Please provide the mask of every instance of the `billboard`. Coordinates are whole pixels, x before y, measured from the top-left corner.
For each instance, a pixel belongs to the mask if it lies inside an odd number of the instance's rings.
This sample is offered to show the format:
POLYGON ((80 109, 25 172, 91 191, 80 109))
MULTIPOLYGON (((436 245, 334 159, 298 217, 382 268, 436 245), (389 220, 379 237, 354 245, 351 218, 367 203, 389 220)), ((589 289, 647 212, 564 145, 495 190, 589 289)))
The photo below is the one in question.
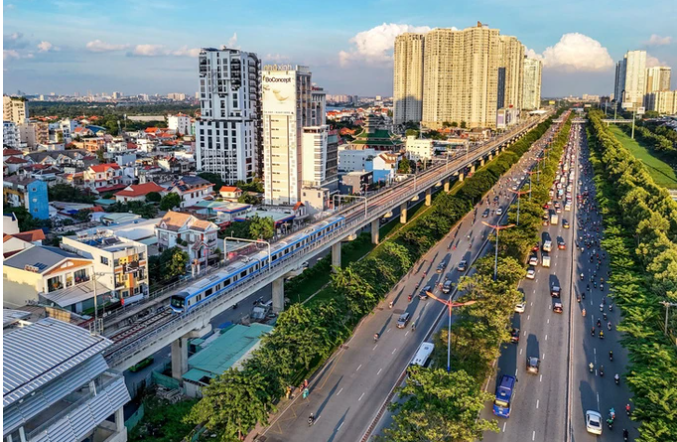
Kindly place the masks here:
POLYGON ((296 71, 264 71, 262 77, 262 98, 263 96, 262 110, 264 114, 285 115, 291 115, 295 113, 296 103, 296 71))
POLYGON ((549 100, 549 105, 555 105, 556 103, 556 101, 554 100, 549 100))
POLYGON ((636 111, 636 114, 641 116, 642 115, 645 113, 645 107, 638 107, 636 111))

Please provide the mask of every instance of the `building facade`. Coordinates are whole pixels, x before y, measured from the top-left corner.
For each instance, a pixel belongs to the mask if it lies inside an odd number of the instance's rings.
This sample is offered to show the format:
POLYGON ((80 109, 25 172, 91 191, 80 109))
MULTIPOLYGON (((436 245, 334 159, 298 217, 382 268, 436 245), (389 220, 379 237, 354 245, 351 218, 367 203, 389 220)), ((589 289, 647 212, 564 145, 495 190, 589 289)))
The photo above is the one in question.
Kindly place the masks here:
POLYGON ((499 38, 499 68, 497 104, 497 109, 504 108, 510 108, 521 109, 523 94, 524 47, 516 37, 500 35, 499 38))
POLYGON ((646 104, 647 110, 652 110, 664 115, 673 115, 677 114, 677 91, 673 90, 674 91, 657 91, 646 95, 646 104))
POLYGON ((541 60, 530 58, 524 58, 523 77, 524 75, 523 90, 522 109, 529 110, 536 110, 540 108, 541 94, 542 62, 541 60))
POLYGON ((670 90, 671 82, 671 68, 666 66, 657 66, 655 67, 650 67, 646 69, 646 93, 649 94, 658 91, 665 91, 670 90))
MULTIPOLYGON (((501 61, 499 30, 478 23, 476 27, 469 28, 459 31, 451 29, 434 29, 425 35, 424 73, 423 86, 423 112, 422 121, 425 126, 435 129, 441 128, 445 122, 465 123, 468 128, 483 127, 495 127, 498 102, 499 69, 501 61)), ((503 78, 508 79, 507 67, 503 78)))
POLYGON ((3 199, 5 204, 15 207, 25 207, 28 212, 35 218, 44 220, 49 218, 48 186, 46 182, 33 178, 27 178, 16 175, 3 178, 3 199))
POLYGON ((639 50, 629 51, 625 54, 623 59, 618 62, 616 66, 614 96, 617 102, 629 109, 638 107, 643 105, 646 88, 646 51, 639 50))
POLYGON ((19 149, 21 146, 20 138, 20 134, 16 123, 9 121, 5 120, 3 123, 3 147, 7 146, 13 149, 19 149))
POLYGON ((16 97, 5 95, 3 95, 3 121, 11 121, 18 125, 26 122, 29 117, 26 98, 21 97, 16 97))
POLYGON ((429 139, 419 139, 414 136, 407 136, 405 147, 408 158, 413 161, 430 161, 434 156, 434 149, 433 140, 429 139))
POLYGON ((188 254, 190 263, 196 265, 206 265, 209 258, 219 248, 217 234, 219 229, 217 225, 211 222, 199 219, 189 214, 177 212, 169 211, 156 226, 156 236, 158 240, 158 250, 162 251, 173 247, 177 247, 188 254))
POLYGON ((237 181, 252 181, 260 171, 261 129, 260 125, 261 105, 260 61, 255 54, 224 47, 220 50, 208 48, 201 51, 199 58, 199 84, 201 117, 195 124, 197 170, 218 174, 225 183, 233 184, 237 181))
POLYGON ((423 80, 425 36, 421 34, 411 33, 405 33, 396 37, 394 49, 394 72, 393 109, 394 124, 398 126, 410 121, 418 123, 422 120, 424 78, 423 80))
POLYGON ((169 129, 176 131, 176 133, 184 135, 193 135, 193 131, 192 118, 188 115, 180 113, 176 115, 167 115, 167 125, 169 129))
POLYGON ((264 203, 271 205, 293 205, 301 201, 302 177, 302 141, 303 127, 312 126, 312 91, 311 72, 307 67, 286 65, 270 65, 263 68, 262 81, 263 149, 264 171, 264 203))

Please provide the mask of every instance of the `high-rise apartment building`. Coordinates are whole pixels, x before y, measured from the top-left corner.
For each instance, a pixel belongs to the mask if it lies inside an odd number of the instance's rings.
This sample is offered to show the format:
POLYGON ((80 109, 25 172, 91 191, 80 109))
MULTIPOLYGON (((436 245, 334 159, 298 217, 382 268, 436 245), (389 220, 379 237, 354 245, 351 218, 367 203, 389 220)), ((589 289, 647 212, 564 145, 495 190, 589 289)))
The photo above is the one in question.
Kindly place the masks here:
POLYGON ((646 95, 646 104, 647 110, 652 110, 664 115, 672 115, 677 114, 677 91, 673 90, 672 91, 667 90, 663 91, 656 91, 646 95))
POLYGON ((618 62, 616 66, 614 95, 617 102, 629 108, 642 106, 646 89, 646 51, 639 50, 629 51, 625 54, 623 59, 618 62))
POLYGON ((665 91, 670 90, 671 80, 671 68, 666 66, 658 66, 656 67, 650 67, 646 69, 646 93, 649 94, 658 91, 665 91))
POLYGON ((263 68, 262 77, 262 106, 264 185, 264 200, 266 204, 283 205, 293 205, 301 200, 302 178, 302 143, 303 127, 312 126, 312 93, 311 72, 307 67, 286 65, 268 65, 263 68))
POLYGON ((523 88, 522 109, 531 110, 535 110, 540 108, 541 90, 542 66, 541 60, 530 58, 524 58, 523 78, 524 76, 523 88))
POLYGON ((394 91, 393 95, 394 113, 394 125, 400 125, 409 121, 420 122, 422 118, 423 100, 423 92, 424 44, 425 37, 421 34, 405 33, 396 37, 394 49, 394 91))
MULTIPOLYGON (((434 29, 425 35, 425 41, 423 93, 423 124, 433 129, 441 127, 444 122, 464 123, 469 127, 495 127, 498 105, 499 68, 502 62, 499 31, 478 23, 477 27, 469 28, 459 31, 448 29, 434 29)), ((508 76, 508 67, 504 73, 507 82, 508 76)), ((511 89, 510 96, 514 95, 511 89)))
POLYGON ((499 36, 499 68, 497 105, 497 109, 504 108, 522 109, 522 104, 523 73, 524 65, 524 54, 525 48, 517 38, 512 36, 499 36))
POLYGON ((25 123, 28 118, 27 100, 22 97, 16 97, 5 95, 3 95, 3 121, 11 121, 18 125, 25 123))
POLYGON ((261 89, 260 76, 261 62, 255 54, 223 47, 219 50, 210 48, 201 50, 199 57, 199 86, 201 117, 195 124, 197 170, 201 172, 217 173, 227 184, 233 184, 237 181, 250 181, 260 173, 262 164, 261 149, 261 89))

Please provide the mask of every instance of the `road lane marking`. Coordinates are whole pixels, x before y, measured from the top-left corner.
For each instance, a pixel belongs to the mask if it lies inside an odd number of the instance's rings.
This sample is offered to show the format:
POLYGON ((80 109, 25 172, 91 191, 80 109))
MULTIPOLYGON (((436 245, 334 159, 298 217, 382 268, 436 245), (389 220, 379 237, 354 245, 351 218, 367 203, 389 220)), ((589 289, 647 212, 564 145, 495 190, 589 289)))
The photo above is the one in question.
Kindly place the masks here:
POLYGON ((597 393, 597 409, 600 409, 600 404, 599 393, 597 393))
POLYGON ((503 432, 505 432, 506 428, 507 422, 504 422, 503 428, 503 432))
POLYGON ((547 321, 548 325, 549 323, 549 318, 547 321))
POLYGON ((405 334, 405 338, 409 333, 409 332, 408 330, 405 334))
POLYGON ((515 375, 517 375, 518 369, 515 370, 515 375))
POLYGON ((391 328, 388 328, 386 331, 386 333, 390 332, 391 330, 391 328))
POLYGON ((391 354, 394 354, 396 352, 397 348, 395 348, 391 354))
POLYGON ((532 441, 536 440, 535 439, 535 431, 533 431, 532 437, 532 441))
POLYGON ((361 364, 357 367, 356 371, 359 371, 362 366, 362 364, 361 364))
POLYGON ((545 337, 545 341, 547 341, 547 339, 548 335, 546 333, 545 337))
MULTIPOLYGON (((535 294, 536 292, 535 288, 532 293, 535 294)), ((533 304, 533 303, 532 302, 532 304, 533 304)))
POLYGON ((542 382, 542 373, 539 378, 539 382, 542 382))
POLYGON ((341 428, 345 422, 342 422, 339 426, 336 431, 338 432, 341 428))
POLYGON ((343 388, 341 388, 336 395, 336 396, 340 395, 340 394, 343 390, 343 388))
POLYGON ((538 409, 539 407, 539 400, 537 400, 536 408, 538 409))
POLYGON ((373 352, 378 346, 378 344, 376 344, 373 348, 373 352))
POLYGON ((527 318, 528 321, 530 319, 530 315, 528 315, 527 318))
POLYGON ((545 352, 542 357, 542 362, 545 358, 545 352))
POLYGON ((523 335, 524 336, 526 336, 526 332, 527 334, 526 330, 524 330, 523 335))
POLYGON ((524 349, 520 349, 520 356, 522 354, 522 350, 524 349))
POLYGON ((378 373, 377 371, 377 376, 381 373, 382 369, 379 369, 378 373))
POLYGON ((363 398, 365 394, 364 391, 360 397, 359 397, 358 401, 361 401, 362 397, 363 398))

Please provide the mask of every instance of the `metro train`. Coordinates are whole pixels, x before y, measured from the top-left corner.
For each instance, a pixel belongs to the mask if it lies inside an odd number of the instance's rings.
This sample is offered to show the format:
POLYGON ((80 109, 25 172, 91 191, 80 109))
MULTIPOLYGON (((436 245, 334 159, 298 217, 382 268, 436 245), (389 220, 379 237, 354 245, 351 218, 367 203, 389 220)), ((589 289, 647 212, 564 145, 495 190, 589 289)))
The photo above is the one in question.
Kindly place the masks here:
MULTIPOLYGON (((192 285, 178 292, 170 297, 170 308, 177 313, 181 313, 189 311, 201 304, 223 293, 233 286, 243 281, 254 277, 268 267, 268 250, 264 249, 254 254, 242 257, 216 273, 201 279, 192 285)), ((297 252, 297 249, 310 245, 343 226, 345 219, 341 216, 335 216, 320 222, 271 245, 270 258, 274 264, 297 252)))

